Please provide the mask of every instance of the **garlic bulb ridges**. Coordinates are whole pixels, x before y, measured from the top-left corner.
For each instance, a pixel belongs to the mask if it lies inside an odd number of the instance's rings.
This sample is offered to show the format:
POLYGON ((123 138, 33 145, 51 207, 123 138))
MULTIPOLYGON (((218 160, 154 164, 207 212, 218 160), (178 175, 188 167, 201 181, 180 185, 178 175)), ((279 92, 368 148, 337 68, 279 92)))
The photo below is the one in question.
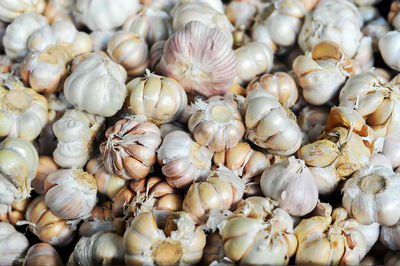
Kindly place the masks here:
POLYGON ((25 257, 23 266, 45 265, 54 266, 60 266, 64 265, 57 251, 54 247, 47 243, 39 243, 30 247, 25 257))
POLYGON ((0 3, 0 20, 6 22, 11 22, 16 18, 21 15, 25 13, 35 13, 39 14, 43 12, 46 6, 46 4, 45 0, 9 0, 5 0, 0 3))

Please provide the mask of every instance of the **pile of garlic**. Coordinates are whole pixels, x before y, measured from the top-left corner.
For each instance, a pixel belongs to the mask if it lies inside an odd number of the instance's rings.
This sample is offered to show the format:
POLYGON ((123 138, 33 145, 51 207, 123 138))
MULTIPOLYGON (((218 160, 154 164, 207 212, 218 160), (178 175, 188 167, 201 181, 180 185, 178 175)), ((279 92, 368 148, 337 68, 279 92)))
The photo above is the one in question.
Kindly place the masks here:
POLYGON ((1 0, 0 5, 0 265, 129 265, 133 264, 156 265, 194 264, 217 265, 249 264, 260 265, 315 264, 319 265, 396 264, 400 256, 400 178, 400 33, 400 1, 364 0, 12 0, 1 0))

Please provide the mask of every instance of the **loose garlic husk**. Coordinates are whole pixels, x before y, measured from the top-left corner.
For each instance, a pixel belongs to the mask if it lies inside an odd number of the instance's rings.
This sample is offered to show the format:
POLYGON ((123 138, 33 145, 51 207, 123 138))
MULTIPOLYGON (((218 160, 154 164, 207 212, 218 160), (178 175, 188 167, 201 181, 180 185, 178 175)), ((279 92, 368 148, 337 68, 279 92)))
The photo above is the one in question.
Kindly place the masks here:
POLYGON ((32 13, 41 14, 44 10, 46 6, 46 4, 45 0, 5 0, 0 3, 0 20, 6 22, 11 22, 16 18, 21 15, 27 13, 32 13))
POLYGON ((52 245, 63 246, 69 244, 73 239, 74 233, 67 221, 55 215, 45 203, 44 197, 41 196, 34 199, 29 205, 26 214, 26 218, 29 224, 29 228, 40 240, 48 243, 52 245))
POLYGON ((245 124, 247 129, 246 138, 248 139, 258 146, 267 149, 269 153, 279 155, 290 155, 296 152, 300 147, 302 139, 302 134, 295 120, 295 115, 286 107, 279 103, 277 98, 266 90, 260 89, 249 93, 244 103, 245 117, 245 124))
POLYGON ((311 212, 317 204, 318 198, 318 188, 313 176, 303 161, 291 156, 287 160, 273 165, 267 168, 263 173, 261 177, 260 184, 262 190, 265 196, 269 197, 279 202, 279 207, 287 211, 290 215, 297 216, 303 216, 311 212))
POLYGON ((154 264, 161 265, 186 264, 194 264, 199 262, 202 257, 204 247, 206 243, 206 236, 204 232, 200 227, 196 227, 189 214, 182 212, 178 212, 177 214, 170 217, 164 229, 160 230, 157 225, 153 213, 142 213, 135 217, 126 231, 123 238, 124 242, 125 260, 125 264, 143 264, 150 265, 154 264))
POLYGON ((131 116, 119 121, 113 126, 108 129, 105 134, 107 140, 100 145, 100 149, 103 156, 105 167, 109 173, 113 173, 126 180, 135 179, 140 179, 146 177, 150 172, 152 167, 156 161, 156 156, 155 152, 161 143, 161 133, 158 127, 150 122, 147 121, 145 116, 141 115, 136 116, 131 116))
POLYGON ((47 205, 52 211, 56 215, 61 218, 70 220, 75 219, 82 219, 88 216, 96 204, 97 200, 97 191, 95 179, 92 175, 80 169, 73 168, 75 169, 63 169, 53 172, 47 176, 44 186, 45 190, 45 200, 47 205))
POLYGON ((400 36, 400 32, 396 31, 389 31, 379 39, 379 51, 385 63, 390 67, 395 70, 400 71, 400 56, 399 54, 400 50, 400 46, 398 45, 400 36))
POLYGON ((36 14, 31 14, 27 13, 19 16, 7 27, 5 34, 3 38, 3 43, 6 54, 10 59, 18 60, 23 58, 28 52, 28 40, 31 34, 35 31, 39 29, 48 25, 47 19, 44 16, 36 14))
POLYGON ((129 98, 129 111, 136 115, 145 115, 149 120, 158 124, 161 124, 174 121, 184 112, 187 105, 187 97, 186 93, 182 87, 178 82, 171 78, 155 75, 148 72, 144 78, 136 78, 129 82, 127 86, 130 95, 129 98), (154 97, 154 95, 158 95, 158 97, 154 97))
POLYGON ((114 233, 106 232, 99 232, 89 237, 82 236, 76 245, 74 250, 69 259, 68 265, 80 265, 84 266, 97 265, 101 264, 104 265, 122 265, 124 260, 124 254, 123 241, 122 237, 114 233))
POLYGON ((5 205, 0 205, 0 222, 6 222, 16 226, 17 222, 22 221, 25 217, 25 213, 29 203, 28 199, 25 199, 18 202, 14 203, 11 204, 11 206, 5 205))
POLYGON ((43 13, 44 16, 48 19, 49 23, 49 24, 53 24, 54 22, 59 21, 65 20, 74 21, 72 14, 73 9, 75 0, 48 0, 46 7, 43 13))
POLYGON ((341 48, 333 42, 321 42, 314 47, 311 53, 296 58, 293 64, 293 72, 297 77, 301 86, 304 99, 309 103, 315 105, 322 105, 330 101, 335 97, 349 75, 352 69, 351 60, 345 57, 341 48))
POLYGON ((25 253, 29 246, 29 242, 27 238, 21 233, 17 231, 11 224, 0 222, 0 247, 1 245, 0 254, 1 260, 0 265, 4 266, 11 265, 18 265, 20 259, 25 253))
POLYGON ((128 75, 132 77, 140 76, 144 74, 149 62, 148 53, 148 46, 146 42, 139 34, 131 32, 125 31, 116 31, 111 37, 108 43, 107 52, 114 61, 122 65, 126 70, 128 75))
POLYGON ((298 98, 298 91, 295 80, 288 74, 284 72, 277 72, 273 74, 264 74, 250 81, 246 88, 246 94, 248 94, 252 91, 259 89, 263 89, 266 90, 278 98, 281 104, 285 105, 286 107, 290 107, 294 105, 298 98))
POLYGON ((301 110, 298 117, 297 121, 301 129, 305 134, 307 143, 315 142, 321 134, 325 128, 325 125, 329 115, 329 108, 324 106, 307 106, 301 110))
POLYGON ((188 122, 188 127, 194 138, 200 145, 205 146, 214 151, 219 152, 235 147, 239 142, 245 133, 245 129, 242 121, 242 117, 238 109, 238 105, 234 100, 227 97, 217 96, 213 96, 204 101, 198 100, 192 105, 194 112, 188 122))
POLYGON ((33 266, 37 265, 56 266, 60 266, 64 265, 57 251, 54 247, 47 243, 39 243, 30 247, 24 259, 24 261, 23 266, 33 266))
POLYGON ((355 55, 361 40, 362 34, 360 29, 362 24, 362 19, 356 6, 349 1, 343 0, 322 0, 314 10, 307 14, 307 15, 298 38, 298 43, 303 51, 311 51, 313 47, 322 41, 331 41, 337 44, 343 51, 345 56, 351 58, 355 55))
POLYGON ((394 1, 393 1, 390 7, 390 10, 388 14, 388 21, 395 29, 396 30, 400 30, 400 15, 399 17, 400 9, 400 2, 396 0, 394 1))
POLYGON ((244 27, 244 29, 247 29, 253 21, 255 16, 256 16, 258 10, 256 5, 250 1, 237 0, 233 0, 226 5, 226 9, 225 12, 227 17, 230 21, 235 27, 237 29, 241 29, 239 28, 244 27))
POLYGON ((384 139, 384 143, 382 152, 390 161, 393 168, 398 168, 400 165, 400 138, 396 136, 386 136, 384 139))
POLYGON ((78 111, 74 109, 70 109, 65 112, 62 118, 53 123, 52 127, 54 134, 57 138, 58 143, 56 148, 53 153, 54 160, 59 166, 67 168, 70 167, 83 167, 89 158, 92 150, 92 146, 97 134, 101 129, 102 125, 104 122, 104 118, 99 116, 93 115, 82 111, 78 111))
POLYGON ((0 143, 0 204, 11 205, 29 197, 31 189, 31 181, 35 176, 38 169, 38 155, 36 150, 32 144, 26 140, 22 139, 9 137, 0 143))
POLYGON ((127 18, 131 15, 135 14, 140 8, 139 0, 131 0, 127 1, 123 0, 115 0, 111 2, 107 0, 77 0, 75 4, 75 15, 77 19, 88 27, 92 31, 106 31, 121 26, 127 18))
POLYGON ((163 140, 163 142, 157 153, 157 157, 158 161, 162 167, 162 172, 166 177, 168 184, 177 188, 182 188, 187 186, 194 181, 204 180, 209 174, 211 166, 211 161, 213 154, 209 149, 196 143, 188 134, 182 131, 173 131, 166 136, 163 140))
POLYGON ((181 84, 188 93, 197 93, 207 97, 219 94, 223 94, 230 88, 237 73, 237 65, 235 55, 224 34, 219 29, 213 29, 198 21, 191 21, 182 29, 171 35, 164 45, 163 55, 157 67, 162 74, 175 79, 181 84))
POLYGON ((47 176, 51 173, 55 171, 59 168, 57 164, 55 162, 52 157, 48 156, 39 156, 39 164, 37 172, 35 177, 32 181, 31 183, 32 187, 36 193, 41 194, 45 193, 44 192, 44 183, 47 176))
POLYGON ((394 170, 379 166, 371 166, 369 167, 362 168, 354 174, 351 178, 347 180, 343 188, 343 196, 342 203, 343 205, 353 217, 363 224, 370 224, 375 222, 387 226, 391 226, 400 221, 400 214, 394 210, 399 209, 400 199, 397 192, 399 190, 400 182, 400 176, 392 171, 394 170))

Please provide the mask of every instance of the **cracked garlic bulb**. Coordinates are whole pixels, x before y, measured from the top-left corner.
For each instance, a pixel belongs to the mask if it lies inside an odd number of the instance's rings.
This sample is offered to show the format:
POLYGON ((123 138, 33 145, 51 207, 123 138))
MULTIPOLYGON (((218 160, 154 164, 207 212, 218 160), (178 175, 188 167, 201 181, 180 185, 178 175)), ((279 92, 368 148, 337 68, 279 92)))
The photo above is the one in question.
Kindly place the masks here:
POLYGON ((24 255, 29 246, 29 242, 25 235, 17 231, 11 224, 0 222, 0 247, 1 245, 0 254, 1 260, 0 265, 4 266, 9 265, 18 265, 20 260, 24 255))
POLYGON ((395 70, 400 71, 400 45, 399 47, 400 32, 396 31, 389 31, 379 39, 379 44, 378 42, 379 50, 379 51, 385 63, 390 67, 395 70))
POLYGON ((39 14, 43 12, 46 6, 46 4, 45 0, 5 0, 0 2, 0 20, 6 22, 11 22, 16 18, 21 15, 27 13, 34 13, 39 14))
POLYGON ((64 86, 64 93, 68 102, 75 106, 78 110, 85 111, 92 114, 107 117, 113 116, 121 109, 127 94, 125 83, 127 76, 125 69, 120 65, 114 62, 109 58, 103 55, 97 54, 91 54, 76 66, 65 81, 64 86))
POLYGON ((62 266, 63 264, 62 260, 56 249, 51 245, 47 243, 39 243, 30 247, 24 259, 24 266, 46 265, 49 266, 62 266))

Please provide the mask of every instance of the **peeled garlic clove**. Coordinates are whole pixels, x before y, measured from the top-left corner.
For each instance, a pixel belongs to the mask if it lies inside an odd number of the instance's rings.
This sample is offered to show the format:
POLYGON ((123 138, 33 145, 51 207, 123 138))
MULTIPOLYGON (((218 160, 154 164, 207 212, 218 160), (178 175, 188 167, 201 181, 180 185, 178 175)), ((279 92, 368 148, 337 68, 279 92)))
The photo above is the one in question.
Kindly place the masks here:
POLYGON ((1 264, 4 265, 14 265, 18 264, 20 259, 22 258, 29 246, 29 242, 27 238, 21 233, 17 231, 11 224, 0 222, 0 240, 1 250, 0 248, 1 264))
POLYGON ((64 265, 57 251, 50 244, 44 243, 39 243, 30 247, 25 257, 24 266, 44 265, 53 266, 60 266, 64 265))

